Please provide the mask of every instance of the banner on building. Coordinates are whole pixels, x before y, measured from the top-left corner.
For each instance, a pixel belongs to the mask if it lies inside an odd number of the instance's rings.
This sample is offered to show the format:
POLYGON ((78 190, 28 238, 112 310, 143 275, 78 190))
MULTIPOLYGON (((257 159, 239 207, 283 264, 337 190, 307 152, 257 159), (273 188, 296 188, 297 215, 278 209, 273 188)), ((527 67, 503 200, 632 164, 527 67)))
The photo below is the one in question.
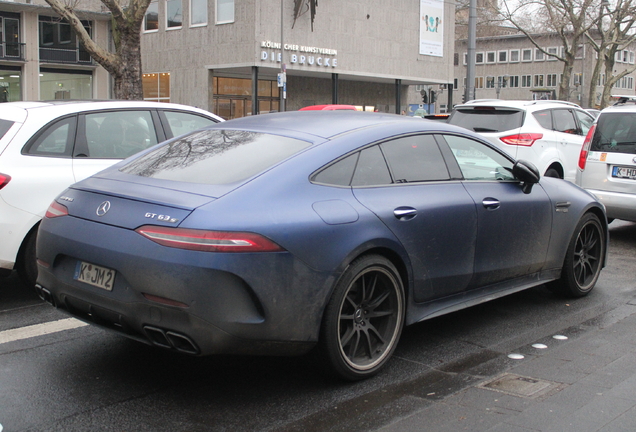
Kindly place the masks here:
POLYGON ((442 57, 443 56, 444 0, 420 0, 420 43, 419 54, 442 57))

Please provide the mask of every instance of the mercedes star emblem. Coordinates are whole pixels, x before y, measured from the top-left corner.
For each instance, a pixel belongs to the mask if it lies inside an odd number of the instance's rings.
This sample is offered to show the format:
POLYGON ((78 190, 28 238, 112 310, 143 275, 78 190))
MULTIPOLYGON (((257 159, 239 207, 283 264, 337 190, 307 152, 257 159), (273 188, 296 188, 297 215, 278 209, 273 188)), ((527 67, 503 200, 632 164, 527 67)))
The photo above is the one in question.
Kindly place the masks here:
POLYGON ((109 201, 105 201, 99 205, 96 211, 96 213, 98 216, 102 216, 106 214, 110 209, 111 204, 109 201))

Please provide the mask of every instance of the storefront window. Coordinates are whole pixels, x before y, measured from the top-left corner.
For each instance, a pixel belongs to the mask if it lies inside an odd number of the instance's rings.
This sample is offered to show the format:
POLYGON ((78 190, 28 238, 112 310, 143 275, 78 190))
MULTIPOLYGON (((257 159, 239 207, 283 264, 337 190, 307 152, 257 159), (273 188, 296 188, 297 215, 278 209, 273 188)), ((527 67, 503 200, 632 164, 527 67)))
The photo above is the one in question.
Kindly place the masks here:
POLYGON ((142 80, 144 100, 163 102, 170 102, 170 73, 165 72, 163 73, 153 73, 143 74, 142 80))
MULTIPOLYGON (((213 77, 214 106, 211 109, 218 115, 225 119, 229 119, 252 115, 252 81, 248 79, 217 77, 213 77)), ((258 95, 259 113, 266 113, 272 111, 278 111, 279 105, 279 94, 276 81, 264 80, 259 80, 258 85, 258 95)))
POLYGON ((92 88, 92 72, 82 71, 75 71, 48 69, 40 69, 40 100, 71 99, 92 99, 93 95, 92 88))
POLYGON ((21 78, 22 74, 19 68, 14 69, 5 67, 0 69, 0 102, 9 102, 22 100, 21 91, 21 78))

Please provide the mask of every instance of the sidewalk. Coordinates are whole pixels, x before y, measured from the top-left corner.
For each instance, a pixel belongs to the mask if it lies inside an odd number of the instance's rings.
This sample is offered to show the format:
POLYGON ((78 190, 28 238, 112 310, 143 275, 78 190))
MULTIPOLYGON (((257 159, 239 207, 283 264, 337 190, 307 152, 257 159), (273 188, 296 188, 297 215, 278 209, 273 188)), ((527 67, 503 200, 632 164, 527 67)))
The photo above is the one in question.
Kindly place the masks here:
POLYGON ((510 354, 520 354, 525 357, 519 360, 505 359, 506 368, 491 376, 484 373, 473 373, 474 385, 450 396, 436 400, 434 393, 410 397, 432 401, 421 409, 378 430, 384 432, 407 432, 411 431, 450 432, 464 431, 479 432, 570 432, 601 432, 636 431, 636 301, 632 300, 606 316, 563 331, 567 339, 550 337, 537 341, 510 354))

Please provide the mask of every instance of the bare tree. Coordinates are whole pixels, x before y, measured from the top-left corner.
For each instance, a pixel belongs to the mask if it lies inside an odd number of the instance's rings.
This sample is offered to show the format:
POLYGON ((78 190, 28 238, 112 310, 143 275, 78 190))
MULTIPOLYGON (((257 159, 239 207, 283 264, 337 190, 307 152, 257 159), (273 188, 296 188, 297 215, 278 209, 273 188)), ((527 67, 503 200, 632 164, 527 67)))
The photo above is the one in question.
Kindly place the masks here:
POLYGON ((140 47, 142 22, 151 0, 128 0, 127 4, 120 3, 116 0, 100 0, 112 14, 112 29, 115 49, 112 53, 105 47, 101 47, 94 42, 82 24, 76 8, 76 4, 71 1, 59 0, 46 0, 53 10, 64 20, 70 24, 83 46, 95 60, 110 73, 114 81, 114 97, 120 99, 143 100, 141 55, 140 47))
POLYGON ((508 21, 529 38, 536 47, 547 55, 555 58, 563 63, 563 71, 559 85, 557 98, 561 100, 568 100, 570 95, 570 82, 575 61, 579 47, 589 29, 595 25, 596 16, 592 15, 593 6, 598 5, 599 0, 521 0, 514 9, 510 8, 508 2, 503 2, 505 7, 502 11, 503 18, 508 21), (561 42, 563 48, 560 52, 552 53, 545 50, 537 40, 535 32, 537 28, 528 28, 527 20, 528 16, 538 17, 542 24, 542 30, 557 35, 561 42))
POLYGON ((617 0, 613 5, 604 0, 600 6, 595 28, 586 34, 590 45, 597 54, 597 58, 591 79, 588 96, 591 105, 596 103, 596 87, 603 68, 606 77, 599 105, 600 109, 608 106, 612 88, 618 80, 636 70, 636 66, 626 69, 615 75, 614 70, 616 53, 621 51, 636 39, 636 35, 631 30, 636 21, 636 0, 617 0))

